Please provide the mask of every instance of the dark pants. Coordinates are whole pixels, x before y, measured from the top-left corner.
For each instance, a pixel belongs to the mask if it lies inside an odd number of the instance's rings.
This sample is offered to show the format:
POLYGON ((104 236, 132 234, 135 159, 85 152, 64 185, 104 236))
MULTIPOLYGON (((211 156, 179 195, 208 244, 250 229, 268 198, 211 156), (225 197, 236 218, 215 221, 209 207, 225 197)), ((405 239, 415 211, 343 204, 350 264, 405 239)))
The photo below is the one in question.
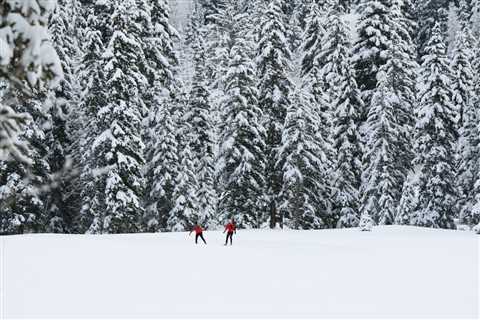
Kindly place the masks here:
POLYGON ((203 241, 206 245, 207 244, 204 238, 202 233, 198 234, 196 234, 195 241, 196 244, 198 244, 198 238, 200 237, 203 241))
POLYGON ((228 232, 226 238, 225 246, 226 245, 228 244, 228 240, 230 239, 230 243, 232 246, 233 236, 233 232, 228 232))

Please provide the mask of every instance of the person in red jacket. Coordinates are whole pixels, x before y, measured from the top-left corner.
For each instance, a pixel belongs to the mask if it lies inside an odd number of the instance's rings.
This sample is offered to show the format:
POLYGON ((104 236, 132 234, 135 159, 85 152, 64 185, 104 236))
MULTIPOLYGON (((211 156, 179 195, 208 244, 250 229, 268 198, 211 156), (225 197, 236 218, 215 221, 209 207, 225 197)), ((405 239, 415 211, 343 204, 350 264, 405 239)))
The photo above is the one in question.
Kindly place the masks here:
POLYGON ((227 232, 225 247, 228 243, 229 238, 230 240, 230 245, 232 245, 233 240, 233 236, 234 232, 236 235, 236 227, 234 219, 232 219, 225 227, 224 233, 227 232))
POLYGON ((195 232, 195 243, 198 244, 198 238, 201 238, 204 243, 207 244, 203 236, 203 229, 200 225, 196 224, 190 232, 189 235, 190 236, 192 232, 195 232))

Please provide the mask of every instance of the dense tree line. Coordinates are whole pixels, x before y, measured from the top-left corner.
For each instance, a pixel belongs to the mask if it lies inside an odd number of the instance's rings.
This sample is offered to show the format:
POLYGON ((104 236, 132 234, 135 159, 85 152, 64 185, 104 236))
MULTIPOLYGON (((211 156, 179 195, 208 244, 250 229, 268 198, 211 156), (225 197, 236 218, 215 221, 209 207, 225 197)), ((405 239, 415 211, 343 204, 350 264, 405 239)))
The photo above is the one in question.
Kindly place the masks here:
POLYGON ((479 129, 480 63, 479 59, 480 1, 396 0, 320 0, 298 1, 274 0, 192 0, 193 8, 184 31, 173 29, 168 0, 130 0, 90 1, 70 0, 22 2, 7 0, 0 5, 0 234, 36 232, 86 233, 111 233, 183 231, 198 223, 213 229, 234 217, 241 228, 284 227, 302 229, 357 227, 368 231, 372 226, 397 224, 441 228, 480 225, 480 150, 479 129), (456 25, 453 42, 449 43, 452 25, 456 25))

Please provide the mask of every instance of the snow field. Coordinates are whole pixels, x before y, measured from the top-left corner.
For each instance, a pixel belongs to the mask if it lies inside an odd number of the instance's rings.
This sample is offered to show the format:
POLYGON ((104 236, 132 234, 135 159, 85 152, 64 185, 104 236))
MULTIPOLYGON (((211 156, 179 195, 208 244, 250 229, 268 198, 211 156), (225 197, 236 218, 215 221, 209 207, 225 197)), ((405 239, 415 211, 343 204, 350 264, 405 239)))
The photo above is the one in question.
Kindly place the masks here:
POLYGON ((239 231, 234 239, 234 246, 223 247, 224 235, 219 232, 206 232, 207 246, 194 244, 194 236, 183 233, 90 236, 34 235, 2 237, 2 282, 3 304, 1 316, 14 318, 107 317, 332 317, 478 317, 479 283, 478 236, 467 232, 435 230, 400 227, 380 227, 371 232, 360 232, 356 230, 300 231, 239 231))

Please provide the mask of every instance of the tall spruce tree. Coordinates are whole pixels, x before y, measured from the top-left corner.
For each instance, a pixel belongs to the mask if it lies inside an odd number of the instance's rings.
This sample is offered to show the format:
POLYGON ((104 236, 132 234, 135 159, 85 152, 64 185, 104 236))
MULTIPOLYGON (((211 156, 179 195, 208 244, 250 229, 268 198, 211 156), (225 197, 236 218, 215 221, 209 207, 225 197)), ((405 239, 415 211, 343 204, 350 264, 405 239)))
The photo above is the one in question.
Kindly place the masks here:
MULTIPOLYGON (((107 41, 99 64, 95 61, 95 67, 99 68, 103 74, 93 80, 99 82, 94 89, 102 91, 109 87, 108 100, 105 92, 101 92, 99 97, 86 97, 87 102, 96 113, 91 120, 95 127, 88 151, 91 174, 95 175, 90 187, 96 201, 91 203, 89 210, 94 219, 89 229, 93 232, 116 233, 133 232, 139 230, 140 218, 143 214, 142 202, 144 182, 142 174, 144 146, 140 130, 145 107, 139 95, 147 83, 146 77, 141 73, 141 66, 145 58, 142 49, 139 26, 135 21, 136 3, 132 0, 97 4, 103 15, 98 22, 97 30, 102 30, 102 38, 107 41)), ((94 50, 100 49, 99 39, 94 42, 94 50)))
POLYGON ((28 151, 25 155, 29 160, 29 164, 15 161, 1 161, 0 179, 2 222, 3 233, 34 233, 50 231, 49 227, 51 220, 48 203, 49 198, 51 170, 47 160, 49 149, 44 126, 48 121, 48 115, 43 111, 45 93, 34 92, 34 99, 10 87, 7 96, 14 96, 17 103, 16 108, 17 112, 28 112, 32 119, 26 123, 24 132, 19 136, 19 140, 29 146, 28 151))
POLYGON ((358 226, 359 220, 359 192, 361 173, 361 157, 362 151, 359 124, 363 103, 360 92, 357 86, 352 66, 351 46, 349 36, 349 28, 341 18, 339 10, 333 10, 331 18, 324 42, 330 42, 336 44, 328 55, 337 59, 331 59, 329 78, 336 88, 328 93, 332 102, 333 118, 332 135, 333 147, 335 154, 332 176, 332 198, 334 214, 339 227, 351 227, 358 226))
POLYGON ((389 75, 390 87, 398 98, 395 108, 395 112, 398 124, 403 126, 403 130, 399 130, 398 134, 401 141, 398 146, 399 147, 397 159, 401 164, 398 165, 402 168, 404 178, 400 182, 400 186, 396 186, 400 189, 403 184, 410 169, 413 158, 413 129, 415 125, 414 110, 417 100, 416 94, 417 94, 416 84, 418 76, 418 65, 416 61, 416 47, 414 42, 410 35, 414 24, 406 11, 402 9, 400 0, 393 0, 390 10, 389 28, 392 30, 391 35, 389 52, 386 67, 386 71, 389 75))
POLYGON ((191 144, 190 137, 187 133, 192 131, 190 124, 186 121, 184 115, 188 106, 188 102, 183 97, 180 101, 179 109, 176 113, 179 118, 179 130, 177 133, 177 140, 179 143, 180 170, 175 179, 175 183, 172 198, 173 206, 169 214, 167 221, 167 230, 172 231, 185 231, 192 228, 196 224, 204 225, 209 222, 202 219, 206 216, 200 216, 199 207, 199 203, 197 195, 198 191, 198 181, 195 173, 194 154, 191 148, 191 144))
POLYGON ((287 111, 291 103, 290 98, 292 83, 289 77, 291 53, 288 48, 284 18, 282 9, 283 5, 283 0, 273 0, 262 18, 258 38, 257 57, 257 71, 259 78, 259 105, 264 115, 264 124, 266 131, 266 181, 270 227, 274 229, 277 225, 284 226, 279 208, 279 197, 282 187, 282 167, 285 159, 279 159, 278 149, 281 144, 282 134, 287 111))
POLYGON ((411 221, 413 225, 438 228, 453 228, 454 206, 456 200, 455 179, 454 149, 457 137, 455 118, 455 107, 452 103, 451 76, 451 71, 446 54, 446 47, 443 41, 441 26, 438 22, 433 29, 431 37, 425 49, 426 55, 424 56, 421 70, 422 90, 419 95, 419 105, 416 110, 415 157, 414 164, 420 168, 419 185, 419 197, 417 210, 412 214, 411 221))
POLYGON ((440 29, 442 33, 442 37, 446 38, 448 30, 448 10, 450 2, 449 0, 427 0, 423 1, 417 1, 416 10, 417 8, 417 22, 418 20, 417 44, 419 58, 428 53, 425 50, 428 43, 432 36, 434 25, 438 23, 440 25, 440 29))
MULTIPOLYGON (((57 86, 63 77, 60 60, 51 42, 48 31, 48 20, 49 16, 56 6, 56 1, 43 1, 35 0, 24 2, 9 0, 0 3, 0 45, 2 49, 0 55, 0 77, 7 80, 9 84, 26 95, 32 95, 32 89, 37 90, 44 88, 53 88, 57 86)), ((31 116, 26 112, 21 113, 15 110, 16 100, 12 99, 4 99, 0 105, 0 160, 15 160, 27 163, 31 162, 25 155, 28 151, 28 146, 25 141, 21 142, 18 138, 31 116)))
POLYGON ((380 68, 383 77, 388 73, 388 81, 384 79, 383 88, 377 87, 373 92, 376 101, 371 100, 369 109, 374 109, 373 114, 369 111, 365 127, 366 137, 366 151, 365 149, 362 195, 362 214, 372 218, 375 223, 386 224, 394 224, 397 213, 396 207, 401 198, 403 185, 406 180, 413 159, 412 144, 412 131, 414 124, 413 109, 416 102, 416 79, 417 75, 416 52, 415 46, 410 36, 414 24, 410 19, 401 1, 394 0, 390 2, 387 24, 384 28, 388 31, 389 38, 384 39, 384 43, 388 50, 382 54, 385 64, 380 68), (389 207, 378 203, 378 201, 391 203, 389 207), (387 172, 380 173, 384 167, 388 167, 387 172), (377 157, 377 153, 385 153, 383 157, 377 157), (396 156, 392 162, 392 154, 396 156))
POLYGON ((144 220, 144 227, 149 231, 154 232, 167 230, 167 222, 174 204, 173 194, 177 177, 180 173, 179 143, 177 139, 179 121, 175 116, 175 107, 178 103, 177 98, 166 89, 161 91, 157 89, 154 107, 151 111, 149 117, 149 135, 150 137, 148 150, 146 154, 148 159, 147 170, 147 195, 146 208, 144 220))
POLYGON ((471 47, 464 33, 459 33, 457 38, 454 57, 457 72, 457 76, 462 75, 462 81, 457 79, 457 85, 463 85, 455 90, 454 99, 459 110, 458 103, 464 107, 463 118, 463 122, 460 128, 460 136, 458 146, 458 164, 457 181, 459 196, 458 202, 459 216, 459 222, 462 224, 475 225, 479 223, 480 219, 478 203, 478 182, 480 173, 479 150, 480 145, 479 134, 479 124, 478 126, 479 114, 478 110, 480 86, 478 74, 480 63, 477 55, 473 54, 475 49, 471 47), (463 88, 468 90, 457 90, 463 88))
POLYGON ((470 41, 471 34, 468 26, 457 33, 451 66, 452 72, 452 86, 453 94, 452 101, 455 105, 457 114, 456 121, 459 128, 463 126, 465 112, 470 106, 473 88, 473 72, 471 64, 473 57, 472 41, 470 41))
POLYGON ((222 120, 219 156, 221 167, 219 174, 220 178, 220 187, 222 191, 219 206, 220 220, 224 221, 231 217, 235 219, 239 227, 244 228, 252 227, 259 228, 264 220, 265 207, 264 196, 265 182, 264 178, 265 162, 265 131, 261 122, 263 113, 258 105, 256 83, 255 67, 248 51, 252 46, 248 39, 248 34, 241 34, 240 32, 247 17, 238 13, 235 17, 234 31, 237 33, 230 54, 228 70, 225 79, 225 99, 222 103, 222 120))
POLYGON ((215 172, 214 163, 215 159, 213 134, 214 134, 213 112, 208 85, 206 65, 206 43, 201 33, 198 33, 193 46, 194 52, 194 73, 192 83, 192 88, 189 97, 189 107, 184 116, 190 130, 187 134, 193 158, 194 171, 198 185, 197 195, 198 203, 198 214, 204 224, 214 224, 214 219, 216 212, 217 196, 215 188, 215 172))
POLYGON ((314 107, 314 98, 309 94, 304 92, 303 88, 298 88, 292 95, 292 103, 288 109, 285 127, 282 137, 282 145, 280 149, 280 159, 285 159, 283 166, 283 186, 281 194, 282 202, 280 206, 287 223, 290 227, 297 229, 317 229, 332 226, 330 195, 330 190, 327 184, 329 169, 325 167, 327 155, 323 152, 321 143, 325 141, 317 140, 317 133, 319 120, 318 115, 314 107))
POLYGON ((366 109, 361 116, 366 119, 373 91, 377 86, 377 74, 382 66, 386 64, 387 60, 387 53, 390 47, 390 41, 392 37, 392 31, 389 27, 390 11, 391 0, 363 0, 359 8, 361 15, 359 23, 357 28, 359 36, 353 48, 353 58, 356 75, 356 80, 359 87, 362 92, 362 97, 365 102, 366 109))
POLYGON ((470 18, 470 22, 472 33, 475 39, 477 39, 480 34, 480 1, 478 0, 472 0, 471 7, 472 5, 472 13, 470 18))
MULTIPOLYGON (((79 159, 81 171, 78 186, 80 190, 81 205, 79 217, 77 223, 79 232, 102 232, 101 206, 105 194, 98 192, 98 188, 103 184, 100 178, 99 172, 96 168, 102 167, 105 165, 98 165, 99 162, 94 149, 91 147, 95 139, 100 133, 98 123, 92 120, 97 118, 100 108, 106 104, 107 99, 105 73, 101 66, 102 60, 102 55, 105 50, 102 34, 100 30, 101 22, 94 7, 86 9, 88 27, 85 31, 85 39, 84 52, 81 58, 81 67, 79 70, 79 76, 81 84, 82 92, 79 109, 82 111, 79 116, 83 125, 79 125, 77 135, 80 141, 78 148, 80 151, 79 159), (84 128, 85 123, 89 123, 88 127, 84 128)), ((103 6, 96 9, 102 10, 103 6)))
POLYGON ((306 30, 304 34, 302 49, 304 53, 301 60, 301 66, 302 86, 313 96, 315 103, 315 111, 319 121, 317 133, 322 143, 322 147, 327 156, 326 161, 328 162, 327 166, 331 166, 333 156, 332 154, 330 137, 332 124, 330 104, 328 97, 329 90, 332 89, 329 83, 329 73, 333 70, 329 69, 334 66, 335 58, 332 54, 336 47, 335 39, 324 38, 325 33, 324 24, 334 26, 336 21, 331 20, 338 16, 331 15, 336 8, 328 7, 324 4, 322 8, 314 1, 310 7, 310 11, 308 16, 306 30), (322 11, 328 8, 328 15, 323 14, 322 11), (324 21, 325 17, 328 20, 324 21))
POLYGON ((6 90, 0 99, 0 213, 0 234, 4 234, 45 231, 46 221, 44 194, 40 194, 41 188, 47 182, 50 171, 46 159, 48 150, 42 125, 46 119, 42 106, 45 89, 56 87, 63 77, 60 60, 51 42, 48 30, 48 18, 56 6, 56 1, 37 1, 19 2, 11 0, 0 3, 0 77, 6 90))
POLYGON ((190 147, 187 143, 181 151, 179 155, 181 160, 181 170, 177 176, 176 176, 173 194, 174 204, 167 221, 167 229, 170 231, 185 231, 191 229, 196 224, 204 225, 209 221, 205 221, 199 216, 198 199, 196 195, 198 186, 196 180, 190 147))
POLYGON ((176 117, 176 110, 180 103, 179 86, 183 84, 175 79, 176 68, 178 61, 174 49, 174 40, 177 34, 169 21, 169 10, 168 3, 164 0, 154 0, 151 4, 150 16, 151 26, 149 42, 145 43, 146 68, 151 89, 146 91, 152 95, 145 97, 151 101, 147 123, 148 128, 146 134, 147 144, 146 161, 147 159, 146 172, 147 183, 145 216, 143 220, 145 228, 150 231, 166 230, 168 218, 173 207, 173 192, 176 178, 180 171, 179 146, 177 139, 177 132, 179 123, 176 117))
POLYGON ((468 39, 470 32, 468 25, 464 25, 463 29, 457 33, 451 66, 453 74, 452 83, 452 87, 453 93, 452 102, 455 106, 457 126, 459 133, 457 161, 458 161, 458 177, 456 180, 458 188, 458 200, 457 209, 460 215, 460 220, 464 220, 463 215, 469 215, 466 211, 471 210, 473 200, 472 196, 474 172, 476 159, 473 159, 472 154, 473 148, 470 144, 474 142, 472 135, 477 134, 476 130, 477 110, 474 109, 473 101, 474 87, 474 76, 471 62, 473 58, 473 49, 468 39))
POLYGON ((361 214, 372 218, 375 223, 391 225, 395 222, 396 209, 401 193, 401 189, 405 176, 404 169, 402 163, 398 161, 398 157, 403 148, 402 132, 403 128, 397 116, 398 107, 401 103, 393 88, 391 75, 384 71, 386 66, 380 70, 377 76, 378 85, 373 95, 367 122, 367 135, 364 158, 364 167, 361 192, 361 214))
POLYGON ((79 86, 75 70, 80 51, 75 32, 74 17, 80 14, 71 0, 59 0, 58 5, 51 17, 49 25, 52 32, 52 42, 61 60, 64 78, 57 89, 49 92, 47 98, 50 128, 47 132, 47 142, 50 147, 47 161, 52 172, 51 190, 49 192, 48 209, 50 232, 71 232, 76 229, 75 222, 78 211, 78 191, 73 195, 77 163, 73 163, 74 158, 71 153, 77 151, 76 120, 73 115, 78 115, 79 86))

